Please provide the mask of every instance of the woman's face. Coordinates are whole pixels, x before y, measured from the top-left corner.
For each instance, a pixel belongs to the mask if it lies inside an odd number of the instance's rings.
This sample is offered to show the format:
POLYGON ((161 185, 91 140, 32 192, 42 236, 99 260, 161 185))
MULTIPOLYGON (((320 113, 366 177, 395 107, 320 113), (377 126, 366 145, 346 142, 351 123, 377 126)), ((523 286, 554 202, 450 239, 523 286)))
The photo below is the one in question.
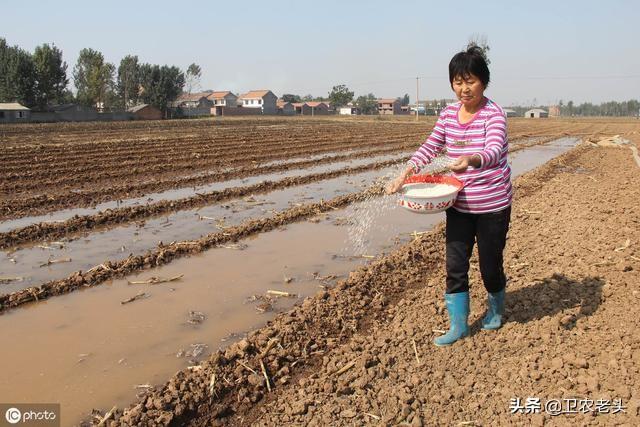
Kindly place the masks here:
POLYGON ((465 76, 456 76, 452 82, 452 87, 457 97, 465 107, 474 107, 480 104, 483 98, 485 87, 479 78, 472 74, 465 76))

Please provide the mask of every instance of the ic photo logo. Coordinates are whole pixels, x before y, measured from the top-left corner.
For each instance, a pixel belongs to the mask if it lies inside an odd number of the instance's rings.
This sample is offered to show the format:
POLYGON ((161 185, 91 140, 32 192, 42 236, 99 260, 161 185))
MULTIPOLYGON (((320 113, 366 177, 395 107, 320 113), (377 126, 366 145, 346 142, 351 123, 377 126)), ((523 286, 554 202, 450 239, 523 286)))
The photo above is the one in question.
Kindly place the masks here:
POLYGON ((6 421, 11 424, 17 424, 21 419, 22 415, 20 410, 14 407, 7 409, 6 413, 5 414, 6 421))
POLYGON ((60 427, 60 404, 54 404, 32 403, 27 404, 10 403, 6 404, 0 404, 0 427, 6 427, 15 425, 27 427, 38 427, 42 426, 51 427, 60 427), (4 413, 4 419, 1 418, 4 413))

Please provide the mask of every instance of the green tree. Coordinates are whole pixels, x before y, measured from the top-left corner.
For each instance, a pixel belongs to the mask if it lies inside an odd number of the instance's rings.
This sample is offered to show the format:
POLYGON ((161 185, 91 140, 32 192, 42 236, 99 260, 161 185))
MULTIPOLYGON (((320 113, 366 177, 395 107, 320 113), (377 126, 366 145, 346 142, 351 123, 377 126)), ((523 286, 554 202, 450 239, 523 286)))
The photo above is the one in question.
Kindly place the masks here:
POLYGON ((338 85, 333 87, 331 92, 329 94, 328 99, 332 106, 336 109, 347 104, 353 100, 354 92, 350 91, 349 90, 346 85, 338 85))
POLYGON ((186 75, 186 82, 185 82, 187 89, 187 93, 191 93, 193 89, 198 89, 200 85, 200 81, 202 72, 201 71, 201 67, 194 63, 193 63, 187 68, 186 75))
POLYGON ((377 113, 377 109, 378 103, 377 99, 373 93, 368 93, 370 94, 360 96, 356 99, 355 104, 360 110, 362 114, 373 114, 377 113))
POLYGON ((33 107, 36 103, 36 75, 35 68, 31 54, 16 46, 8 46, 5 39, 0 38, 0 101, 7 102, 18 102, 28 107, 33 107))
POLYGON ((143 102, 153 105, 162 110, 166 116, 168 108, 170 102, 174 101, 182 91, 185 84, 185 75, 178 67, 172 66, 163 66, 144 64, 140 66, 140 77, 141 89, 140 96, 143 102))
POLYGON ((50 104, 63 102, 68 83, 67 72, 67 65, 62 58, 62 51, 54 45, 44 44, 35 48, 33 59, 36 76, 36 102, 38 107, 43 109, 50 104))
POLYGON ((90 106, 96 106, 102 109, 108 108, 107 101, 112 97, 113 85, 113 78, 115 71, 115 66, 109 63, 105 63, 103 55, 99 52, 89 48, 81 49, 73 74, 74 81, 77 91, 77 101, 83 105, 90 106))
POLYGON ((409 94, 406 94, 402 97, 396 98, 400 101, 401 105, 402 106, 406 106, 410 104, 410 98, 409 94))
POLYGON ((138 93, 140 85, 140 67, 138 63, 138 56, 128 55, 121 60, 121 61, 117 71, 117 81, 116 88, 119 104, 119 105, 125 109, 138 104, 138 93))
MULTIPOLYGON (((283 95, 282 96, 282 100, 285 102, 298 103, 302 102, 302 98, 298 95, 289 94, 285 94, 283 95)), ((313 98, 309 95, 312 98, 308 100, 310 100, 313 98)))

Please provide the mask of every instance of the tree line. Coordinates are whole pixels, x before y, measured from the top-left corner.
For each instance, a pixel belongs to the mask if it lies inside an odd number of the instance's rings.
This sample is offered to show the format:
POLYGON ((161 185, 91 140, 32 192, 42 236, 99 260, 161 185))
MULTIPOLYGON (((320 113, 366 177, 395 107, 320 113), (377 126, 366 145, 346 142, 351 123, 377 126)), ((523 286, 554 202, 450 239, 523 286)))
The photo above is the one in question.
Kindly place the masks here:
POLYGON ((613 101, 604 102, 597 105, 589 102, 587 102, 575 105, 573 101, 569 101, 565 104, 563 100, 560 100, 558 104, 562 116, 640 116, 640 101, 636 100, 630 100, 621 102, 613 101))
POLYGON ((186 85, 189 92, 199 86, 201 70, 197 64, 191 64, 185 73, 178 66, 159 65, 140 62, 136 55, 128 55, 121 60, 119 66, 106 62, 101 52, 88 48, 82 49, 72 72, 73 82, 76 89, 75 95, 71 92, 67 75, 67 64, 62 57, 62 51, 53 44, 41 44, 31 53, 17 46, 9 46, 4 38, 0 38, 0 102, 18 102, 32 109, 44 110, 50 105, 74 102, 89 107, 96 107, 104 111, 122 110, 141 103, 151 104, 165 112, 171 101, 175 100, 182 92, 186 85))
MULTIPOLYGON (((619 102, 617 101, 611 101, 595 104, 588 102, 576 104, 571 100, 565 103, 562 99, 557 104, 561 116, 567 117, 580 116, 602 116, 617 117, 640 116, 640 101, 636 100, 631 100, 619 102)), ((544 110, 548 110, 550 106, 538 105, 534 102, 532 105, 524 106, 510 106, 509 108, 515 111, 518 116, 522 116, 527 111, 534 108, 539 108, 544 110)))

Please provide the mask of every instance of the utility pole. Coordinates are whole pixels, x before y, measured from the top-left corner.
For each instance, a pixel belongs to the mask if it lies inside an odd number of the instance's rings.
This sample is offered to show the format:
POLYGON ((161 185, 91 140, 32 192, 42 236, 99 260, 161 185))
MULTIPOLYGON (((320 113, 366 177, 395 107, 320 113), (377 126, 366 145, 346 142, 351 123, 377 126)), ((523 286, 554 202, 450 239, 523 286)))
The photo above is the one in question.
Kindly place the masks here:
POLYGON ((416 77, 416 120, 420 119, 419 118, 419 77, 416 77))

